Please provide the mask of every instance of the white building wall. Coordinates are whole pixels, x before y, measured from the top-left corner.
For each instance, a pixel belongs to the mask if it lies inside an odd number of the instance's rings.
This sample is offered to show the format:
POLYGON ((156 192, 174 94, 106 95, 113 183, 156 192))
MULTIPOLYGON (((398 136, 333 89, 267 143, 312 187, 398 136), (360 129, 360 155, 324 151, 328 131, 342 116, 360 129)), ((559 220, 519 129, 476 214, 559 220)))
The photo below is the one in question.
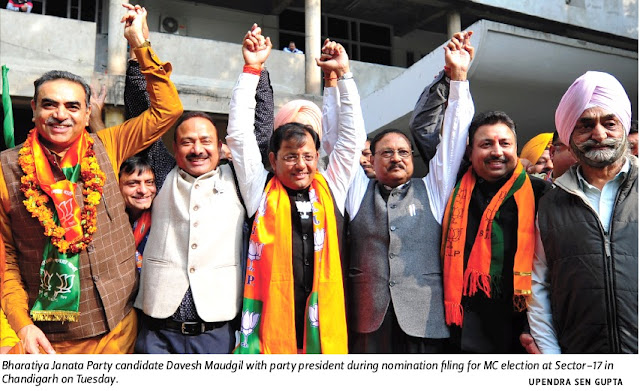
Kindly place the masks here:
POLYGON ((262 27, 264 36, 270 36, 275 48, 279 47, 278 36, 278 16, 266 15, 235 10, 180 0, 147 0, 139 2, 147 7, 149 13, 148 18, 149 27, 151 31, 160 31, 160 17, 173 16, 186 26, 186 35, 188 36, 234 43, 241 43, 242 38, 255 22, 262 27))
POLYGON ((394 36, 392 41, 393 47, 392 64, 399 66, 406 67, 413 64, 407 64, 407 52, 414 52, 414 62, 418 62, 423 57, 442 44, 448 38, 445 33, 440 34, 421 30, 415 30, 401 37, 394 36))
MULTIPOLYGON (((33 81, 47 71, 53 69, 67 70, 83 77, 89 82, 106 84, 108 88, 107 104, 123 105, 124 76, 111 76, 106 74, 106 40, 103 34, 96 35, 96 23, 34 14, 26 14, 0 9, 0 63, 9 66, 10 96, 28 98, 33 95, 33 81), (15 41, 13 32, 23 30, 26 34, 18 45, 15 41)), ((171 61, 173 68, 172 79, 176 85, 186 110, 199 110, 227 114, 232 89, 244 65, 240 44, 155 32, 151 32, 150 40, 161 61, 171 61)), ((276 108, 293 99, 309 99, 321 105, 321 95, 305 95, 304 56, 273 50, 267 63, 273 88, 276 108)), ((353 61, 351 65, 363 97, 381 88, 402 73, 405 69, 353 61)), ((245 30, 238 32, 240 42, 245 30)))
POLYGON ((470 0, 476 3, 497 7, 558 22, 581 27, 634 39, 638 39, 638 0, 470 0))
POLYGON ((10 70, 9 74, 10 94, 28 97, 33 96, 33 81, 47 71, 52 70, 66 70, 81 76, 88 80, 92 79, 94 71, 96 32, 96 23, 86 22, 49 16, 22 13, 0 9, 0 64, 6 65, 10 70))

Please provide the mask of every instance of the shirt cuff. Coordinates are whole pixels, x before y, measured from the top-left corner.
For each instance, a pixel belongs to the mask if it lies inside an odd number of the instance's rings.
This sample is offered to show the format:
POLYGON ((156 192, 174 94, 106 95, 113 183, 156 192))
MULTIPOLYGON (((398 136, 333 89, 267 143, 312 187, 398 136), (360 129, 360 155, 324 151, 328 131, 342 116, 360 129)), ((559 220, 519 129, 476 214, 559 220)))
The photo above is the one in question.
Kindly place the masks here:
POLYGON ((141 47, 134 49, 134 53, 142 71, 153 67, 157 67, 162 70, 164 65, 165 66, 169 63, 162 63, 155 53, 151 47, 141 47))
POLYGON ((463 81, 451 81, 450 88, 449 96, 449 100, 459 100, 463 94, 469 94, 469 80, 463 81))

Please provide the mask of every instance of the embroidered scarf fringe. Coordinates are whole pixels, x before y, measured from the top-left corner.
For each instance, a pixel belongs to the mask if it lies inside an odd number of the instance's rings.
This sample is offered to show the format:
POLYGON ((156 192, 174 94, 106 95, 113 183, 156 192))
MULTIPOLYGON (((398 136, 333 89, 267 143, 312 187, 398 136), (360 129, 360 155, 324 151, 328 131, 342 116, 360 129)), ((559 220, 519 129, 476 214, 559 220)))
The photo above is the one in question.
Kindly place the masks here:
POLYGON ((77 322, 79 317, 79 313, 72 311, 39 311, 31 314, 34 321, 66 321, 77 322))

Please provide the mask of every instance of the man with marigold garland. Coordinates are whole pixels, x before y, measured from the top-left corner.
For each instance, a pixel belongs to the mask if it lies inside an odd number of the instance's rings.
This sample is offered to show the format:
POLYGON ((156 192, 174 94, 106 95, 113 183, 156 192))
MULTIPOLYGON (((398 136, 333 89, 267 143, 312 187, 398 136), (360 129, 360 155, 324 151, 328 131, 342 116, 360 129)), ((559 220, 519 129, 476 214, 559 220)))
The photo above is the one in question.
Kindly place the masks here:
POLYGON ((99 131, 92 137, 86 130, 90 113, 90 88, 82 78, 65 71, 50 71, 34 82, 35 92, 32 102, 34 127, 24 144, 3 152, 0 156, 2 171, 0 175, 1 228, 7 254, 2 296, 2 307, 12 328, 16 330, 26 353, 128 353, 133 351, 137 327, 137 319, 132 307, 137 285, 133 237, 115 174, 124 160, 150 145, 169 129, 183 111, 176 88, 169 79, 171 64, 160 62, 143 36, 142 28, 148 12, 142 7, 124 4, 126 10, 124 35, 135 52, 148 84, 152 108, 120 125, 99 131))

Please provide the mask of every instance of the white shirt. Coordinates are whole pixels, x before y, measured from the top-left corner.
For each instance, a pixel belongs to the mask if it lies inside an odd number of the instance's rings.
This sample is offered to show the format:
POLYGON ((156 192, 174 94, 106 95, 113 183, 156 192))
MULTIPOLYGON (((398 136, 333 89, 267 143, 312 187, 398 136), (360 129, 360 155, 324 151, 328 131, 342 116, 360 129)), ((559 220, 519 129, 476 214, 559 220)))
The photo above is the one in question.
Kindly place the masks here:
POLYGON ((625 162, 620 170, 613 179, 609 181, 604 185, 602 190, 592 185, 585 179, 581 173, 582 169, 578 167, 577 172, 578 182, 590 205, 594 210, 598 216, 603 226, 605 232, 609 233, 609 228, 617 194, 629 171, 630 167, 629 159, 625 158, 625 162))
MULTIPOLYGON (((435 155, 429 162, 429 173, 422 179, 427 189, 430 207, 436 221, 441 223, 449 197, 455 185, 458 170, 465 152, 469 126, 474 116, 474 105, 469 89, 469 81, 451 81, 450 92, 444 118, 443 133, 435 155)), ((346 209, 352 221, 357 214, 363 199, 370 180, 361 168, 356 174, 352 185, 347 196, 346 209)))
MULTIPOLYGON (((328 147, 329 161, 326 171, 322 172, 333 194, 334 200, 340 212, 344 213, 344 206, 347 192, 355 174, 361 171, 359 159, 366 140, 366 133, 356 85, 353 79, 338 80, 338 87, 325 92, 325 103, 323 103, 323 123, 332 124, 323 130, 323 144, 328 148, 324 140, 336 140, 328 147), (331 119, 324 119, 326 114, 331 119)), ((268 172, 263 166, 257 142, 254 133, 255 94, 259 76, 243 72, 239 77, 232 94, 226 140, 232 156, 240 189, 249 215, 253 214, 257 211, 263 192, 268 172)))

